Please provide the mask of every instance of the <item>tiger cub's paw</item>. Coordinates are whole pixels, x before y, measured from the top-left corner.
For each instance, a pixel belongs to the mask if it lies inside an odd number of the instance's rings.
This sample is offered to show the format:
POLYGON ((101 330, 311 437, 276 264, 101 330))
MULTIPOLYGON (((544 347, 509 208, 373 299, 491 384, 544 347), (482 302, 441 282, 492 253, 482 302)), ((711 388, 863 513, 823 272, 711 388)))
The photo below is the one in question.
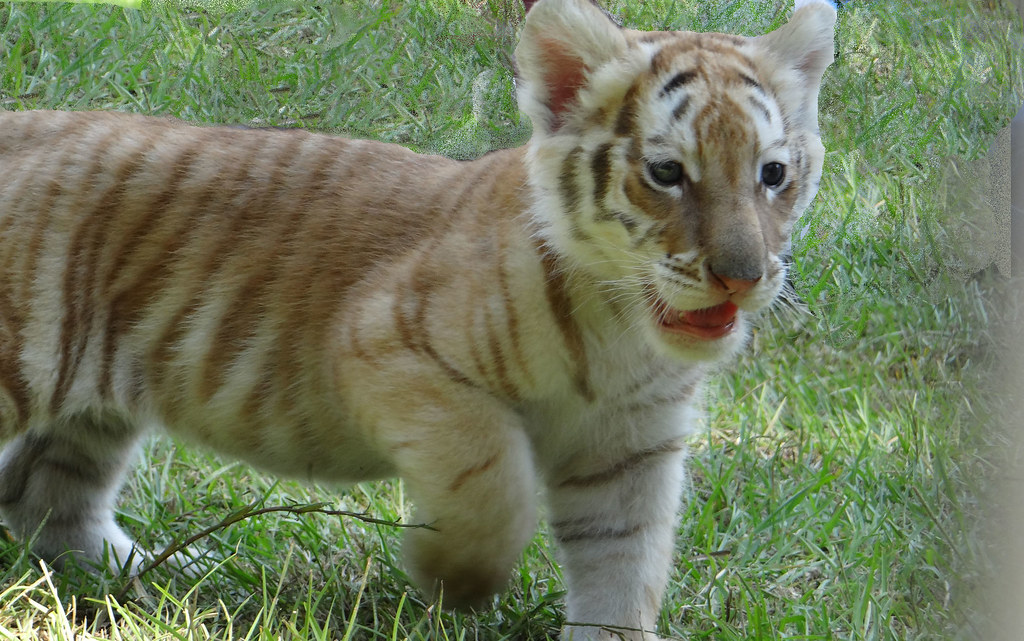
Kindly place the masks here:
POLYGON ((612 626, 567 626, 562 629, 561 641, 665 641, 660 637, 652 632, 626 628, 616 628, 612 626))

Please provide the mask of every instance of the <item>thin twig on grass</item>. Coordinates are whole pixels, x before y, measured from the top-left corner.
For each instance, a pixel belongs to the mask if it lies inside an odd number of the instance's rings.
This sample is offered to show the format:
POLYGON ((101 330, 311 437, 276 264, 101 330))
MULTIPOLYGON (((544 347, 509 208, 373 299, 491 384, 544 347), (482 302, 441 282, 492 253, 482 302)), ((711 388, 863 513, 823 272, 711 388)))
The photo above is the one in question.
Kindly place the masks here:
POLYGON ((114 597, 116 601, 122 602, 132 584, 132 580, 141 577, 165 562, 179 552, 215 532, 252 517, 281 512, 299 515, 314 514, 353 518, 367 523, 399 528, 424 529, 435 529, 427 524, 412 524, 380 519, 369 516, 365 513, 343 510, 327 509, 324 503, 317 503, 263 507, 257 507, 261 502, 255 501, 231 513, 215 524, 205 528, 183 539, 175 539, 159 554, 139 570, 137 574, 129 578, 114 597))

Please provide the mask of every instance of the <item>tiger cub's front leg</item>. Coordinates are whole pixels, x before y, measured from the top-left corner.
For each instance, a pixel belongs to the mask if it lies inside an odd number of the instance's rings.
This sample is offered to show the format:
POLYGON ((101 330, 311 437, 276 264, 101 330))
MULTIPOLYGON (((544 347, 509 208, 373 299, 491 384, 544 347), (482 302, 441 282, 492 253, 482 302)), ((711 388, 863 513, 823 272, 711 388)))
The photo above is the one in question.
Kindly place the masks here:
POLYGON ((640 449, 620 452, 597 465, 592 464, 571 470, 549 482, 551 525, 555 539, 560 546, 567 589, 567 624, 562 636, 566 641, 627 640, 656 640, 654 629, 671 566, 679 502, 684 480, 684 443, 682 437, 672 437, 640 449))
POLYGON ((491 596, 504 590, 512 571, 536 526, 536 487, 530 444, 517 415, 503 404, 482 391, 444 380, 437 372, 424 372, 415 387, 391 386, 398 396, 389 400, 375 395, 375 400, 391 407, 378 429, 391 453, 391 458, 415 506, 414 522, 428 527, 406 531, 403 550, 412 579, 425 593, 440 597, 445 607, 480 606, 491 596))

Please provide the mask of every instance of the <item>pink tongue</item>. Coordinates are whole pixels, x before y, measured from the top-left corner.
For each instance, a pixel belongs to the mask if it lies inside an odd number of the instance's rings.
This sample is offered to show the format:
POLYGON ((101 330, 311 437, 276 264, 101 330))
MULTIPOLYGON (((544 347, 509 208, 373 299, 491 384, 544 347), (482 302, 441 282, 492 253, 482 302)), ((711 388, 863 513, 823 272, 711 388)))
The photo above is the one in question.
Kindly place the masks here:
POLYGON ((707 328, 723 326, 733 321, 738 308, 734 303, 727 301, 719 305, 713 307, 697 310, 682 312, 682 319, 688 324, 697 327, 707 328))

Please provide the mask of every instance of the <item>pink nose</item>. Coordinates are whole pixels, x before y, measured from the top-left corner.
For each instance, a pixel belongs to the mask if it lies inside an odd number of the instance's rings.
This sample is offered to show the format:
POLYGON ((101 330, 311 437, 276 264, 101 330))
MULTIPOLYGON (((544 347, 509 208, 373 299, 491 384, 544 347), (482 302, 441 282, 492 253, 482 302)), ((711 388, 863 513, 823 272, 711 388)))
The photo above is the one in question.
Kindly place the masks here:
POLYGON ((712 279, 715 285, 729 294, 741 294, 749 290, 761 280, 760 276, 752 280, 733 278, 716 274, 711 272, 712 279))

